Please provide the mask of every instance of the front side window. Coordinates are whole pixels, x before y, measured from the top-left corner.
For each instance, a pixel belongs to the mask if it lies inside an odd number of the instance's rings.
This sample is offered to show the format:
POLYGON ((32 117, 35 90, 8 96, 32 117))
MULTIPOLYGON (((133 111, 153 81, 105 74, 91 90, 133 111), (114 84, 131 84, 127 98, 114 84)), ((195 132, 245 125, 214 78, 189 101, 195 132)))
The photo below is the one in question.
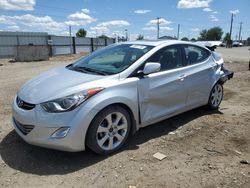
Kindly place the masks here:
POLYGON ((80 70, 88 72, 93 72, 97 74, 105 74, 109 75, 118 73, 124 70, 134 63, 137 60, 150 50, 154 47, 153 46, 143 45, 123 44, 122 44, 104 48, 93 53, 88 56, 81 59, 76 62, 69 67, 70 69, 80 71, 80 70))
POLYGON ((209 51, 201 47, 190 45, 184 45, 185 58, 186 62, 187 65, 191 65, 202 62, 203 61, 209 57, 210 53, 209 51))
POLYGON ((183 66, 182 64, 181 53, 181 49, 179 45, 171 45, 173 46, 168 46, 161 49, 153 55, 146 61, 149 62, 156 62, 161 64, 161 71, 163 71, 172 69, 179 68, 183 66))

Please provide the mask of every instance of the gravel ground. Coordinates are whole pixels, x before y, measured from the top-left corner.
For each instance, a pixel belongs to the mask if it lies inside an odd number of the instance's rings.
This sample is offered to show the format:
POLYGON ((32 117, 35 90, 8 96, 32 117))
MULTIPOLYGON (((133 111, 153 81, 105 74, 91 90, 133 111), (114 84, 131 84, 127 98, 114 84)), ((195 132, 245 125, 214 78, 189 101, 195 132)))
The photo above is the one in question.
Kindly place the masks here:
POLYGON ((74 153, 70 153, 44 149, 26 144, 13 130, 11 123, 11 103, 17 91, 25 81, 42 72, 51 68, 68 64, 80 55, 68 56, 60 56, 44 62, 10 63, 6 60, 0 60, 0 107, 0 187, 117 187, 127 187, 131 186, 142 187, 204 187, 208 188, 217 187, 250 187, 250 165, 245 163, 250 161, 250 73, 248 69, 248 63, 250 59, 250 51, 245 47, 231 49, 219 48, 218 51, 222 53, 226 60, 225 67, 235 71, 235 77, 224 85, 225 91, 224 99, 218 111, 208 111, 204 106, 142 129, 132 137, 122 151, 107 157, 97 155, 89 151, 74 153), (163 161, 156 160, 152 155, 159 151, 167 156, 163 161))

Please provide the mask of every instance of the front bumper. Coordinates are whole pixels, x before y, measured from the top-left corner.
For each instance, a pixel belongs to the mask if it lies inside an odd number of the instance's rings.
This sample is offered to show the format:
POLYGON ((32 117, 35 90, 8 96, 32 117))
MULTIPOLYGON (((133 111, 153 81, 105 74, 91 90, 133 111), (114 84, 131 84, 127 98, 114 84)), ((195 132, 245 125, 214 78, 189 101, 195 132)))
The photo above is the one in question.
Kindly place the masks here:
POLYGON ((30 110, 25 110, 18 107, 15 99, 12 107, 13 125, 16 131, 24 141, 30 144, 34 145, 53 149, 73 152, 85 150, 85 136, 89 125, 92 119, 96 113, 94 109, 85 108, 81 106, 72 111, 63 113, 46 113, 38 104, 34 109, 30 110), (50 138, 52 134, 61 127, 70 127, 70 130, 67 135, 63 138, 58 139, 54 138, 50 138))

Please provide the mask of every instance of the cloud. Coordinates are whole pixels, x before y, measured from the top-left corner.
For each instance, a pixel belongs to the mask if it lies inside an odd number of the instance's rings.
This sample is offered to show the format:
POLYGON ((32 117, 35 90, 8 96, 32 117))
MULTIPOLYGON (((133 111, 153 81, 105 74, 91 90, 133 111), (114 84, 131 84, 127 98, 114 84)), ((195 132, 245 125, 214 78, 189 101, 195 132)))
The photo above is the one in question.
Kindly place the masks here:
POLYGON ((212 22, 218 22, 220 20, 214 15, 210 15, 209 18, 212 22))
POLYGON ((230 13, 233 14, 237 14, 241 12, 237 9, 235 10, 231 10, 230 13))
POLYGON ((66 25, 77 26, 84 25, 97 21, 95 20, 97 19, 93 18, 87 14, 85 13, 89 12, 87 13, 91 12, 87 9, 82 9, 80 12, 76 12, 72 14, 71 13, 68 17, 68 21, 65 22, 66 25))
POLYGON ((101 27, 95 26, 97 27, 91 27, 90 29, 94 31, 103 32, 107 32, 110 30, 106 27, 101 27))
POLYGON ((89 14, 90 12, 90 10, 88 9, 82 9, 81 11, 86 14, 89 14))
POLYGON ((151 31, 156 31, 157 29, 158 28, 152 26, 150 27, 146 27, 142 28, 142 30, 151 31))
POLYGON ((204 8, 203 11, 207 12, 211 12, 213 10, 209 8, 204 8))
POLYGON ((151 12, 151 10, 147 10, 139 9, 140 10, 135 10, 134 13, 139 14, 146 14, 150 12, 151 12))
POLYGON ((12 25, 14 26, 7 26, 7 29, 10 31, 19 31, 20 29, 20 27, 16 25, 12 25))
MULTIPOLYGON (((159 21, 160 24, 163 25, 167 25, 173 22, 167 20, 163 18, 160 18, 159 21)), ((147 26, 156 25, 158 22, 158 20, 156 19, 152 20, 151 20, 146 24, 147 26)))
MULTIPOLYGON (((150 26, 151 27, 146 27, 142 28, 142 30, 149 31, 155 31, 158 29, 156 27, 150 26)), ((160 30, 165 31, 169 31, 173 30, 173 28, 165 26, 160 27, 160 30)))
MULTIPOLYGON (((114 35, 114 31, 111 35, 110 33, 110 29, 112 28, 129 26, 130 24, 130 23, 124 20, 110 20, 112 21, 103 22, 98 24, 94 27, 90 27, 90 31, 88 31, 88 36, 90 36, 92 37, 104 34, 110 37, 113 37, 114 35)), ((120 36, 121 35, 121 31, 120 31, 117 33, 116 34, 120 36)))
POLYGON ((36 0, 1 0, 0 3, 0 9, 7 10, 18 10, 29 11, 34 10, 34 7, 36 3, 36 0))
POLYGON ((215 14, 218 14, 218 11, 214 11, 211 13, 215 14))
POLYGON ((0 24, 4 24, 9 26, 5 29, 12 30, 17 30, 36 31, 42 31, 55 34, 63 34, 68 32, 66 32, 68 29, 68 25, 75 26, 80 26, 88 24, 93 22, 97 20, 93 18, 87 14, 85 13, 90 12, 88 9, 83 9, 79 12, 77 12, 70 14, 65 22, 58 22, 54 20, 49 16, 37 16, 30 14, 18 15, 14 16, 0 15, 0 24))
POLYGON ((6 19, 2 16, 0 16, 0 24, 6 24, 6 19))
POLYGON ((26 29, 43 31, 46 32, 60 32, 66 29, 66 25, 63 23, 54 21, 50 16, 47 16, 39 17, 29 14, 24 14, 26 15, 14 16, 10 16, 2 15, 0 16, 0 20, 2 20, 2 24, 10 25, 14 25, 17 26, 17 23, 20 27, 21 25, 26 27, 26 29))
POLYGON ((191 28, 190 30, 194 32, 199 32, 201 30, 198 28, 191 28))
POLYGON ((173 28, 165 26, 164 27, 160 27, 160 30, 167 31, 172 31, 173 29, 173 28))
POLYGON ((93 37, 94 36, 103 35, 101 34, 106 34, 110 31, 109 28, 100 26, 101 27, 97 26, 95 27, 91 27, 90 30, 92 31, 88 31, 88 34, 93 37))
POLYGON ((178 8, 181 9, 197 8, 200 8, 209 7, 209 3, 213 1, 211 0, 179 0, 178 4, 177 5, 178 8))
POLYGON ((130 23, 124 20, 114 20, 110 21, 104 22, 98 24, 97 27, 104 27, 108 28, 115 27, 122 27, 129 26, 130 24, 130 23))

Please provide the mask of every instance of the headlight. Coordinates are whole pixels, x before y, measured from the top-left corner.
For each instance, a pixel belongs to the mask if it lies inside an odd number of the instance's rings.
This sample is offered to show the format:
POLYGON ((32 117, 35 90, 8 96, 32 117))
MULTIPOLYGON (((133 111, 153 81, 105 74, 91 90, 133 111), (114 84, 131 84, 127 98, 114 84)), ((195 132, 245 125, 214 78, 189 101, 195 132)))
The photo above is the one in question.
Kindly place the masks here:
POLYGON ((94 89, 90 89, 84 92, 80 92, 72 95, 61 98, 46 102, 41 104, 41 107, 46 111, 52 113, 57 113, 62 112, 69 111, 74 109, 86 100, 104 89, 105 88, 92 88, 94 89))

